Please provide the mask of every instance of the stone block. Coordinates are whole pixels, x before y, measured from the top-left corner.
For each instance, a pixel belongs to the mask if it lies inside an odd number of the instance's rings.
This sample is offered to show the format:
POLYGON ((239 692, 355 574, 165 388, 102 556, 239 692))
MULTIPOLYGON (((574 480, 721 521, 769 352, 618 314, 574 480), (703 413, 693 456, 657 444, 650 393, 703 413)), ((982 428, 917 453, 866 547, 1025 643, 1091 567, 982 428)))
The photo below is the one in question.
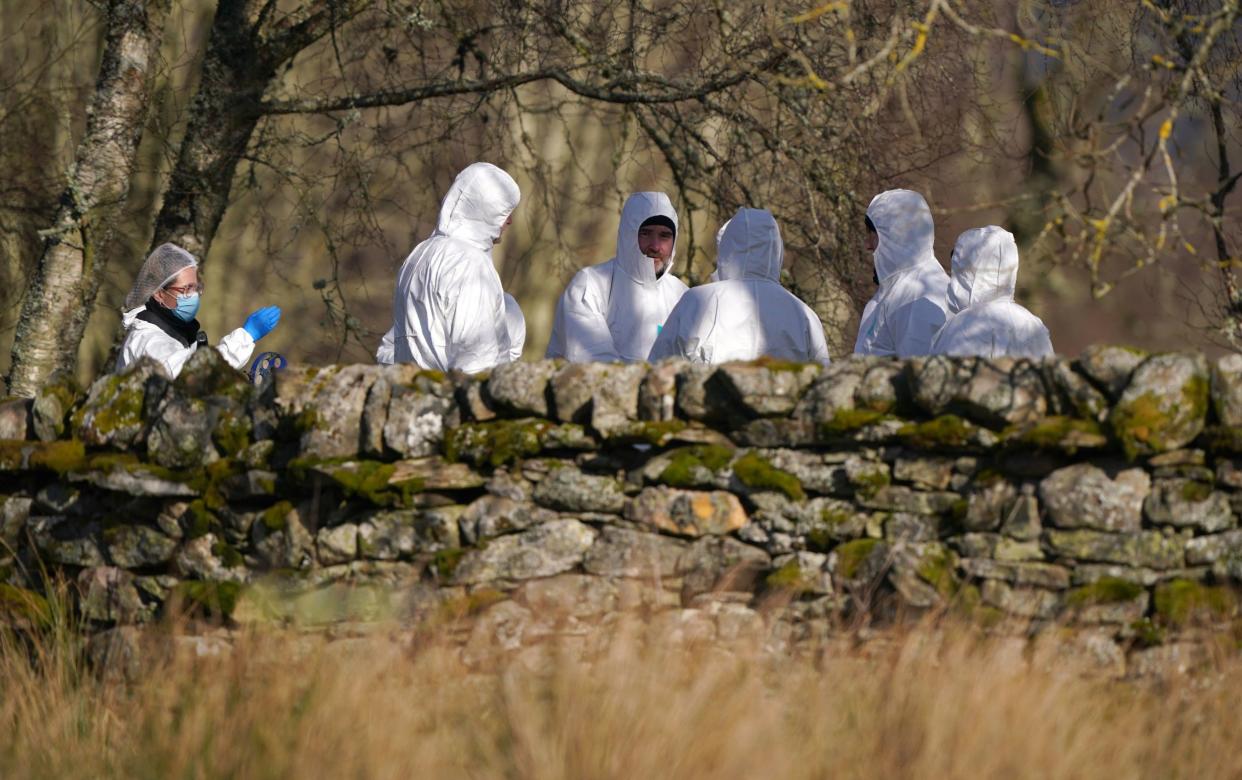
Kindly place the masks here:
POLYGON ((685 541, 656 534, 643 532, 616 526, 604 526, 583 561, 583 569, 590 574, 609 577, 636 578, 652 580, 667 580, 676 576, 678 562, 689 544, 685 541))
POLYGON ((1051 554, 1081 561, 1122 564, 1128 566, 1158 569, 1173 569, 1184 565, 1187 539, 1180 536, 1170 536, 1154 531, 1146 531, 1114 534, 1088 530, 1074 530, 1070 531, 1050 530, 1045 532, 1045 545, 1051 554))
POLYGON ((574 512, 620 513, 625 505, 626 497, 619 482, 613 477, 586 474, 574 468, 562 468, 554 471, 538 484, 532 493, 536 503, 555 509, 574 512))
POLYGON ((1192 442, 1204 428, 1209 400, 1209 372, 1206 359, 1200 353, 1168 353, 1152 356, 1139 365, 1111 413, 1109 421, 1114 434, 1130 458, 1178 449, 1192 442))
POLYGON ((1078 369, 1103 389, 1112 400, 1117 400, 1123 393, 1134 371, 1147 357, 1146 352, 1128 347, 1109 345, 1093 345, 1084 350, 1077 362, 1078 369))
POLYGON ((1150 491, 1150 478, 1142 469, 1129 469, 1122 471, 1112 478, 1102 469, 1092 463, 1080 463, 1054 471, 1040 483, 1040 498, 1047 511, 1052 525, 1059 528, 1084 528, 1108 531, 1137 531, 1141 527, 1143 503, 1150 491))
POLYGON ((581 564, 598 535, 597 531, 576 520, 558 519, 535 526, 525 531, 495 538, 485 548, 469 550, 454 569, 453 578, 455 584, 479 584, 493 582, 513 582, 556 575, 570 570, 581 564))
POLYGON ((754 363, 727 363, 720 366, 710 380, 709 393, 717 390, 740 407, 747 416, 758 417, 786 415, 793 411, 802 395, 811 384, 820 369, 819 364, 764 364, 761 360, 754 363))
POLYGON ((625 507, 625 516, 629 520, 674 534, 693 537, 726 534, 744 527, 748 518, 736 495, 722 491, 690 491, 661 487, 647 487, 625 507))
POLYGON ((485 387, 493 406, 521 416, 528 415, 547 417, 549 413, 548 392, 549 382, 558 369, 558 364, 550 360, 533 362, 519 362, 502 364, 491 371, 485 387))
POLYGON ((1225 530, 1236 526, 1227 495, 1213 489, 1212 484, 1184 479, 1160 479, 1155 482, 1151 493, 1144 502, 1144 512, 1150 523, 1183 528, 1196 528, 1210 534, 1225 530))

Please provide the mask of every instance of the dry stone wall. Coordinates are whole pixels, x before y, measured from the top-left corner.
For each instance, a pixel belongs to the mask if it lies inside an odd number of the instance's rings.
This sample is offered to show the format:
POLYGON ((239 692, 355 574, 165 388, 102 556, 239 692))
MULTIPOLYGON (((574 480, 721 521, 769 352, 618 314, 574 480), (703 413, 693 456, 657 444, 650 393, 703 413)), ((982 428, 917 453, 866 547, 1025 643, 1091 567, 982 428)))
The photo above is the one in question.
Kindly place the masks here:
POLYGON ((57 377, 32 400, 0 401, 0 606, 9 620, 38 620, 48 576, 72 581, 82 619, 96 628, 150 621, 175 604, 227 620, 395 617, 415 621, 474 612, 496 625, 492 638, 519 644, 624 610, 639 610, 713 638, 755 630, 784 643, 825 637, 838 627, 940 612, 1015 631, 1065 625, 1083 628, 1110 654, 1166 652, 1188 637, 1234 635, 1242 558, 1242 355, 1210 362, 1195 353, 1148 355, 1123 347, 1096 347, 1075 360, 849 359, 828 367, 766 362, 711 367, 677 362, 647 365, 516 363, 477 377, 362 365, 288 369, 257 388, 204 349, 173 382, 150 362, 80 389, 57 377))

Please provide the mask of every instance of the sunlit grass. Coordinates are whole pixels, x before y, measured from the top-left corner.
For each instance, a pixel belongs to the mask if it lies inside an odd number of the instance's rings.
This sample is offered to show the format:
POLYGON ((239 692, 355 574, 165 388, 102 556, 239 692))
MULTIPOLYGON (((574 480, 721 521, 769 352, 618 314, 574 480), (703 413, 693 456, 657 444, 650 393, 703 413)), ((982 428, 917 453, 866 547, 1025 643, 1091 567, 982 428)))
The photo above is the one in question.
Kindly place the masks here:
POLYGON ((1037 644, 985 637, 969 629, 930 627, 882 634, 863 643, 842 637, 814 653, 775 653, 756 645, 679 644, 635 619, 466 668, 452 643, 395 626, 332 642, 325 634, 264 629, 233 635, 232 642, 192 641, 168 627, 144 630, 138 658, 115 654, 103 670, 90 668, 86 643, 61 615, 34 638, 6 631, 0 641, 0 777, 514 777, 518 778, 1237 777, 1242 771, 1236 706, 1242 695, 1242 670, 1235 659, 1218 660, 1197 675, 1131 682, 1070 659, 1056 637, 1037 644))

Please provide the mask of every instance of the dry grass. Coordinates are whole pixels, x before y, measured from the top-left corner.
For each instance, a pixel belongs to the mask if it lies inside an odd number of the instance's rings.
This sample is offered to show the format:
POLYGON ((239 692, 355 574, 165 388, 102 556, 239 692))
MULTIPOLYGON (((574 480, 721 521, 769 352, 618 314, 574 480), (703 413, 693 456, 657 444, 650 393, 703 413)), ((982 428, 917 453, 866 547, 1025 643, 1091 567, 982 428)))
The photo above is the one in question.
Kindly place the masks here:
POLYGON ((153 644, 181 652, 155 652, 128 683, 87 673, 81 640, 71 631, 52 631, 30 645, 5 632, 0 643, 0 777, 236 777, 709 778, 996 777, 1237 777, 1242 775, 1236 708, 1242 697, 1242 669, 1236 661, 1217 664, 1211 675, 1137 684, 1071 671, 1052 655, 1024 652, 1011 641, 983 640, 967 632, 916 630, 870 642, 860 650, 842 643, 812 659, 690 645, 676 648, 647 632, 617 628, 593 637, 598 653, 526 653, 499 663, 487 674, 467 671, 443 642, 411 643, 394 632, 329 644, 309 635, 266 631, 239 637, 232 652, 203 657, 156 630, 148 635, 153 644))

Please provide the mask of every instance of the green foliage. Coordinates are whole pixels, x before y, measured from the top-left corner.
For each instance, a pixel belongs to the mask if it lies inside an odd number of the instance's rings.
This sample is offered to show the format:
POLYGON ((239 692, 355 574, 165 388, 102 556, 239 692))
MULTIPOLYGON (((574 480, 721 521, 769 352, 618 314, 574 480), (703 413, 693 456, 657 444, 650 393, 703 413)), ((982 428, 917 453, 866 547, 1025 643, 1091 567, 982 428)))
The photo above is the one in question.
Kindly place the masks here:
POLYGON ((748 487, 759 490, 770 490, 782 493, 792 501, 805 501, 806 495, 798 478, 794 475, 773 466, 756 452, 750 451, 734 462, 732 468, 739 481, 748 487))
POLYGON ((1067 595, 1065 601, 1066 607, 1077 608, 1095 605, 1127 602, 1136 599, 1145 592, 1145 588, 1140 584, 1114 577, 1104 577, 1092 583, 1072 590, 1067 595))

